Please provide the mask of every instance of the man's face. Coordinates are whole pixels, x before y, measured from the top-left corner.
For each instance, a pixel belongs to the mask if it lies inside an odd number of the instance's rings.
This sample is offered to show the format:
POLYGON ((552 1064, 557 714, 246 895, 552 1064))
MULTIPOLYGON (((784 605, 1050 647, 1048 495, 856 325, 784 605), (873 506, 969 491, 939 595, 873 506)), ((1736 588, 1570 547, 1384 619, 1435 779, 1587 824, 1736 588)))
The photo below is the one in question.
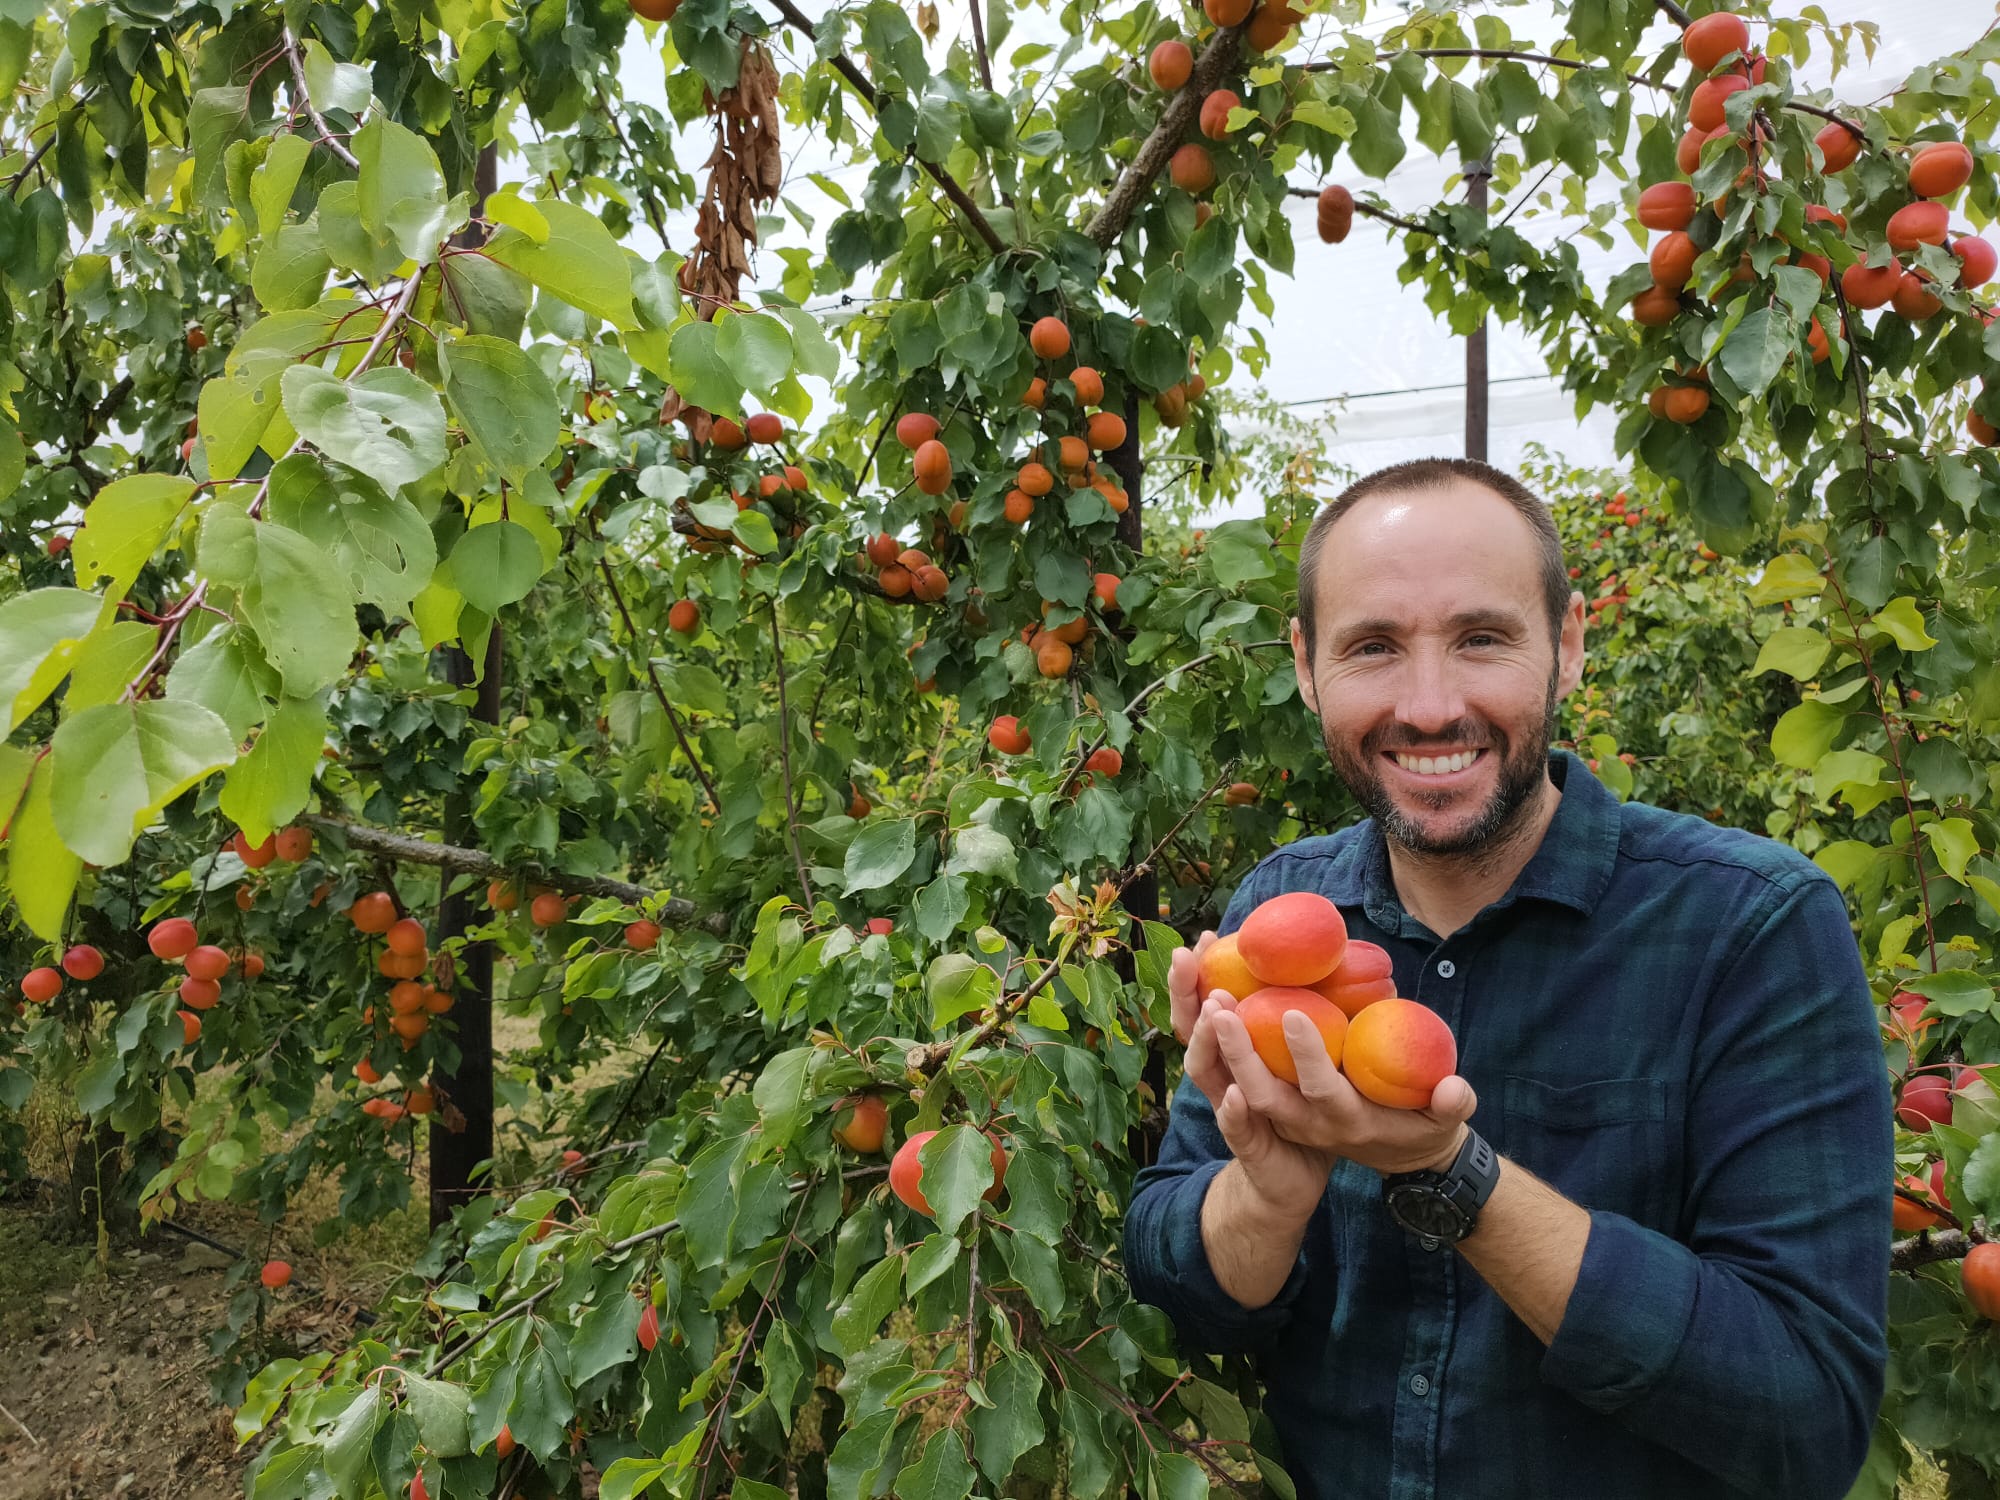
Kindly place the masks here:
POLYGON ((1580 680, 1583 659, 1581 598, 1573 595, 1558 648, 1553 650, 1541 596, 1538 547, 1532 530, 1503 498, 1467 480, 1444 489, 1385 493, 1365 499, 1342 517, 1327 540, 1318 577, 1318 637, 1309 666, 1297 622, 1292 633, 1303 698, 1319 717, 1333 769, 1390 841, 1415 854, 1434 856, 1474 855, 1497 844, 1523 818, 1546 779, 1557 704, 1580 680))

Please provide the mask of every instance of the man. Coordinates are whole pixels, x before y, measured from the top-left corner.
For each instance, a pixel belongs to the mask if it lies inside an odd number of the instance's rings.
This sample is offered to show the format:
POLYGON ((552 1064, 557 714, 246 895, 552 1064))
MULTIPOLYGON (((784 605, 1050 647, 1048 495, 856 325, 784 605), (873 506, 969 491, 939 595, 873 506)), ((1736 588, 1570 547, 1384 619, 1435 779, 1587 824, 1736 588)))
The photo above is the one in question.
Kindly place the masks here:
POLYGON ((1253 1354, 1301 1497, 1835 1497, 1844 1494, 1865 1456, 1884 1381, 1892 1140, 1890 1104, 1870 995, 1840 892, 1809 860, 1775 841, 1615 798, 1568 752, 1549 752, 1557 705, 1583 673, 1583 613, 1546 508, 1513 478, 1472 461, 1422 460, 1365 477, 1316 517, 1302 549, 1293 648, 1303 701, 1321 720, 1327 755, 1370 819, 1275 851, 1240 886, 1220 925, 1225 934, 1269 896, 1310 889, 1336 902, 1350 931, 1392 954, 1398 993, 1435 1009, 1456 1034, 1459 1065, 1421 1111, 1380 1108, 1354 1091, 1302 1016, 1285 1021, 1300 1083, 1282 1083, 1260 1061, 1227 993, 1196 996, 1197 959, 1215 935, 1174 956, 1169 989, 1186 1065, 1159 1162, 1139 1175, 1124 1242, 1134 1295, 1167 1311, 1191 1348, 1253 1354))

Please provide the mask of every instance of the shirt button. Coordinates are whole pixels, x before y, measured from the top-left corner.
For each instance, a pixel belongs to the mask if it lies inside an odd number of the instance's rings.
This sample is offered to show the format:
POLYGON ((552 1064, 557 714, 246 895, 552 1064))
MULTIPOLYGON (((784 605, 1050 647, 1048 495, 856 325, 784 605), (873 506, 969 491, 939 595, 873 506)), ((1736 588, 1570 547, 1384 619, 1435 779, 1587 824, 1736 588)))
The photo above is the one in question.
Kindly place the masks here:
POLYGON ((1426 1396, 1430 1388, 1430 1384, 1427 1378, 1421 1372, 1410 1377, 1409 1388, 1414 1395, 1421 1397, 1426 1396))
POLYGON ((1440 960, 1437 966, 1437 972, 1440 977, 1447 979, 1454 977, 1456 971, 1455 964, 1450 959, 1440 960))

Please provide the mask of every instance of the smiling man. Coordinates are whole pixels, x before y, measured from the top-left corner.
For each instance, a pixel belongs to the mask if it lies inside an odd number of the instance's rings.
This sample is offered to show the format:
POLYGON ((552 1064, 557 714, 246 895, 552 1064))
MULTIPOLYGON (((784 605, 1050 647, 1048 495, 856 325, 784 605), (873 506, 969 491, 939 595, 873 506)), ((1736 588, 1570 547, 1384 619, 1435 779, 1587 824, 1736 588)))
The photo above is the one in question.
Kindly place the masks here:
POLYGON ((1550 750, 1558 705, 1583 674, 1584 619, 1546 506, 1511 477, 1471 460, 1421 460, 1363 478, 1317 515, 1302 549, 1293 640, 1302 699, 1320 718, 1331 764, 1369 816, 1357 826, 1274 851, 1235 892, 1222 933, 1270 896, 1308 889, 1337 903, 1350 932, 1390 951, 1399 993, 1437 1010, 1458 1038, 1459 1067, 1422 1110, 1387 1110, 1355 1093, 1302 1016, 1286 1022, 1300 1084, 1277 1080, 1258 1058, 1229 994, 1196 995, 1197 960, 1215 935, 1174 956, 1169 990, 1187 1061, 1159 1162, 1139 1174, 1124 1244, 1134 1294, 1166 1310, 1190 1348, 1255 1356, 1289 1471, 1302 1497, 1732 1496, 1841 1497, 1863 1462, 1883 1387, 1892 1149, 1889 1096, 1869 991, 1839 889, 1809 860, 1775 841, 1613 797, 1571 753, 1550 750))

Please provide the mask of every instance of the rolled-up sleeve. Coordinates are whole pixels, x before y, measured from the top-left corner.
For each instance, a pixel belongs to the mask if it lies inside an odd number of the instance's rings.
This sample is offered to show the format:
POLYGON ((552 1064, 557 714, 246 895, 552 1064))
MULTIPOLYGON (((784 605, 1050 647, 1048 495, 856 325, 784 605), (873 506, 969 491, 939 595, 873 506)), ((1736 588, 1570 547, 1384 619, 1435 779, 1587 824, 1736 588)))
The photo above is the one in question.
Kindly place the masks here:
POLYGON ((1613 1213, 1594 1212, 1578 1281, 1540 1369, 1545 1381, 1746 1491, 1838 1500, 1864 1461, 1884 1387, 1893 1141, 1889 1094, 1870 994, 1842 899, 1829 879, 1808 876, 1777 896, 1689 1022, 1699 1027, 1687 1115, 1688 1183, 1684 1232, 1671 1238, 1613 1213))

